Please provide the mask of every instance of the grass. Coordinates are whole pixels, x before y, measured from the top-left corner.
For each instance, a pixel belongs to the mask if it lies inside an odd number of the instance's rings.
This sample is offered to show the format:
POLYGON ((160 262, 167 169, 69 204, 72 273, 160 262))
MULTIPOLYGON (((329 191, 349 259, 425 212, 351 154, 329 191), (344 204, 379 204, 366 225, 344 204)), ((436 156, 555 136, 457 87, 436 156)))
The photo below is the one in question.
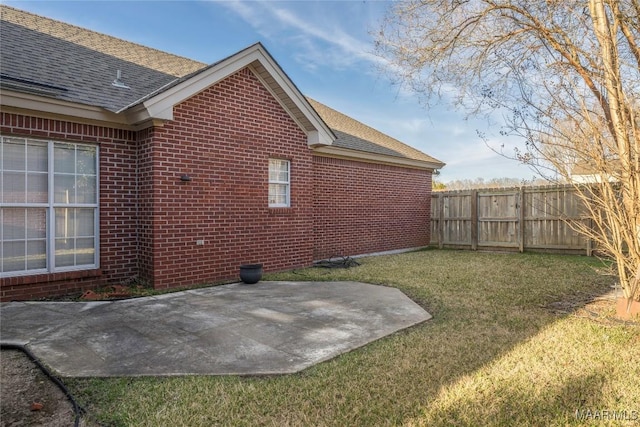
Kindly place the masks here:
POLYGON ((640 421, 640 328, 637 323, 622 323, 606 317, 614 311, 607 306, 600 307, 598 317, 584 307, 584 302, 611 290, 614 280, 607 267, 594 258, 533 254, 498 254, 432 250, 396 255, 361 259, 362 266, 346 270, 307 269, 266 276, 271 280, 354 280, 398 287, 433 315, 434 319, 293 375, 266 377, 202 377, 83 379, 68 380, 68 387, 88 410, 89 424, 155 426, 265 425, 270 426, 371 426, 376 425, 439 426, 637 425, 640 421), (613 422, 614 415, 628 420, 613 422), (577 419, 577 410, 588 419, 577 419))

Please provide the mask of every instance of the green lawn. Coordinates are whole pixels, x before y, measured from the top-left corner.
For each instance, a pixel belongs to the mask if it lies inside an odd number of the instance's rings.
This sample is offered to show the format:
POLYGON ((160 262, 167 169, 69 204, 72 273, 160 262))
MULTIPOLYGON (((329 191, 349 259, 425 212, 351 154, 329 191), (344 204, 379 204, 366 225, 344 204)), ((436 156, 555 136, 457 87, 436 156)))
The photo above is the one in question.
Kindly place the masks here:
POLYGON ((640 324, 623 323, 609 317, 614 311, 605 304, 585 306, 585 301, 610 291, 615 279, 603 263, 594 258, 532 254, 499 254, 457 251, 429 250, 404 254, 361 259, 362 266, 346 270, 308 269, 266 276, 266 280, 353 280, 398 287, 433 315, 433 319, 296 374, 273 377, 205 377, 78 379, 66 381, 70 389, 88 411, 87 422, 98 425, 177 426, 247 425, 294 426, 378 426, 385 425, 438 426, 638 425, 640 421, 640 324), (588 418, 578 421, 576 411, 588 418), (624 417, 628 421, 612 421, 616 417, 624 417))

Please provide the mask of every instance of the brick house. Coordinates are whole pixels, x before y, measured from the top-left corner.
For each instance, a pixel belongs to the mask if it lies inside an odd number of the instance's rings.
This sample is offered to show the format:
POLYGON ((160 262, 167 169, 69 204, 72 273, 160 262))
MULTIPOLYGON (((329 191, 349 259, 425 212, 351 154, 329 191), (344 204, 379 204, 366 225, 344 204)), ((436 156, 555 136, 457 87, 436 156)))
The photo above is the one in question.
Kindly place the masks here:
POLYGON ((0 57, 1 73, 1 246, 2 261, 0 295, 2 301, 58 295, 139 278, 158 289, 234 280, 240 264, 262 262, 267 272, 312 265, 312 261, 338 255, 357 255, 428 246, 430 238, 430 197, 432 172, 445 164, 303 95, 261 44, 254 45, 216 63, 208 65, 1 5, 2 12, 0 57))

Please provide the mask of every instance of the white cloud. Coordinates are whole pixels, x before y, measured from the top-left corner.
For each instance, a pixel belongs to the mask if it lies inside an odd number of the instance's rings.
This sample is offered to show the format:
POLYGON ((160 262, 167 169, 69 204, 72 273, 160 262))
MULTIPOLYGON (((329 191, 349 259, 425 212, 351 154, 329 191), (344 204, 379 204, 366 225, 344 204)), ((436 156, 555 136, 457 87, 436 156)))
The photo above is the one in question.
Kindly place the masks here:
MULTIPOLYGON (((417 103, 415 92, 402 85, 390 86, 379 70, 384 69, 393 73, 393 66, 371 53, 373 46, 365 27, 375 27, 383 4, 374 5, 376 13, 363 14, 363 8, 371 7, 359 2, 249 2, 236 0, 215 4, 229 10, 267 41, 287 50, 289 57, 310 74, 329 73, 335 77, 315 80, 326 85, 310 83, 308 95, 358 120, 447 163, 440 178, 444 181, 465 178, 490 177, 530 177, 531 173, 515 161, 506 159, 490 149, 477 134, 476 129, 486 129, 487 122, 464 120, 463 115, 443 108, 459 95, 457 87, 448 86, 442 87, 442 100, 428 110, 417 103), (338 82, 344 75, 344 86, 338 82)), ((496 151, 500 151, 502 144, 508 147, 511 143, 492 136, 489 142, 496 151)))
POLYGON ((283 40, 295 44, 297 53, 293 56, 307 68, 312 69, 326 66, 336 69, 355 66, 359 61, 382 66, 388 65, 385 60, 371 53, 372 45, 370 41, 361 39, 345 31, 344 27, 349 21, 344 19, 345 14, 329 14, 329 8, 335 13, 335 3, 311 2, 284 3, 286 7, 280 2, 249 2, 234 0, 234 1, 215 3, 232 11, 265 38, 283 40))

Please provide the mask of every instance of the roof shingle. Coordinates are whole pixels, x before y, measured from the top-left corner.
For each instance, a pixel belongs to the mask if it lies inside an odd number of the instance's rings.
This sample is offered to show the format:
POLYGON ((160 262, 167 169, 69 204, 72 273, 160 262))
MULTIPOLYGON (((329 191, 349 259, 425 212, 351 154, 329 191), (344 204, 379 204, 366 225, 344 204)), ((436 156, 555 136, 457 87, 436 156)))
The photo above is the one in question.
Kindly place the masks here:
POLYGON ((326 123, 334 132, 338 138, 333 144, 334 146, 367 152, 435 163, 441 163, 440 161, 379 131, 360 122, 323 104, 310 98, 306 98, 326 123))
POLYGON ((48 95, 62 100, 101 107, 114 112, 134 102, 151 92, 176 79, 175 76, 103 53, 20 25, 4 21, 0 27, 0 37, 2 41, 0 69, 3 87, 19 90, 17 86, 30 87, 32 91, 48 86, 58 88, 57 93, 48 95), (121 70, 122 80, 129 88, 121 88, 113 86, 118 70, 121 70))
POLYGON ((176 77, 181 77, 191 73, 207 65, 203 63, 131 42, 51 19, 2 5, 1 9, 2 21, 14 23, 22 27, 66 41, 110 56, 118 59, 176 77))

